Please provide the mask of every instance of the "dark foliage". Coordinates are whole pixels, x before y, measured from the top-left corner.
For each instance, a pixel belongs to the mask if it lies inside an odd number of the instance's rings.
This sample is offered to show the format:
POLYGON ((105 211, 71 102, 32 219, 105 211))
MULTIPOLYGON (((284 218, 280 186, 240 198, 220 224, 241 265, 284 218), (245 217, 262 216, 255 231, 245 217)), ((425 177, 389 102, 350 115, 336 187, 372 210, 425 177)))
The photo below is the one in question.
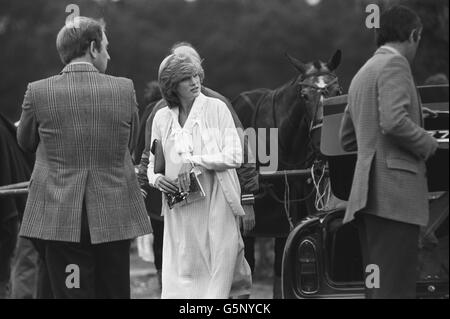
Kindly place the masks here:
POLYGON ((55 48, 56 34, 69 14, 64 11, 69 3, 79 4, 81 15, 103 18, 107 25, 112 60, 108 70, 109 74, 128 77, 134 80, 139 102, 142 106, 146 82, 156 79, 158 66, 174 42, 181 41, 190 41, 205 59, 206 85, 232 98, 242 91, 260 87, 275 88, 295 75, 295 71, 283 55, 286 51, 305 61, 328 58, 339 47, 343 52, 342 63, 337 71, 345 91, 352 77, 375 49, 373 31, 365 28, 365 8, 368 3, 376 2, 383 5, 399 2, 405 3, 419 11, 425 26, 422 45, 414 69, 418 84, 430 75, 439 72, 448 73, 448 0, 371 1, 359 0, 323 0, 316 6, 310 6, 303 0, 198 0, 194 2, 179 0, 82 0, 78 1, 70 0, 0 0, 0 111, 13 120, 17 120, 20 114, 20 108, 27 83, 59 72, 63 68, 55 48))

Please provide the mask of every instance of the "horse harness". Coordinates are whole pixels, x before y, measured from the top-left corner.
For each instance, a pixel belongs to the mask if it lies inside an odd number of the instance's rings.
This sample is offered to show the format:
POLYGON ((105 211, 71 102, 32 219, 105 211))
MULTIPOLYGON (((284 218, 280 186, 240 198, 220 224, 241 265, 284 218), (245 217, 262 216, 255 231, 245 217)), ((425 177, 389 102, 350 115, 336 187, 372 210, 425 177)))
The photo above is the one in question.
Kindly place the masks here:
MULTIPOLYGON (((309 87, 317 91, 321 95, 314 107, 314 116, 310 119, 309 130, 309 135, 311 138, 311 132, 323 126, 323 122, 321 121, 316 124, 315 121, 319 107, 323 97, 329 95, 329 88, 338 82, 338 77, 334 74, 330 72, 320 72, 304 77, 298 84, 300 88, 297 95, 302 99, 302 91, 305 87, 309 87), (304 80, 312 76, 319 76, 321 75, 328 75, 333 77, 333 80, 328 83, 323 87, 319 87, 314 83, 306 83, 304 80)), ((286 216, 292 230, 293 227, 292 215, 291 217, 290 214, 289 203, 302 202, 310 198, 315 189, 313 188, 305 197, 297 199, 289 199, 289 191, 285 191, 285 195, 283 200, 277 196, 273 189, 273 185, 262 184, 263 192, 256 196, 260 198, 266 195, 269 195, 277 202, 284 205, 286 216)), ((256 127, 256 123, 261 105, 262 100, 268 96, 267 92, 260 96, 255 105, 247 95, 243 95, 244 100, 256 110, 253 113, 252 122, 252 127, 256 127)), ((274 127, 277 128, 277 122, 275 102, 277 97, 278 90, 274 90, 269 93, 272 106, 272 118, 274 127)), ((278 159, 283 165, 292 166, 292 164, 287 163, 280 159, 278 159)), ((286 174, 285 179, 286 188, 289 189, 289 184, 286 174)), ((340 86, 338 95, 342 94, 342 89, 340 86)), ((309 157, 308 156, 302 164, 308 161, 309 157)), ((313 168, 310 172, 314 175, 313 168)), ((300 165, 294 165, 298 167, 300 165)))
MULTIPOLYGON (((309 134, 316 129, 321 128, 323 124, 323 121, 319 121, 316 125, 315 120, 317 116, 317 113, 319 109, 319 104, 322 103, 322 98, 328 96, 330 87, 338 82, 338 77, 333 73, 324 71, 310 75, 302 79, 298 84, 300 88, 298 92, 299 92, 300 96, 303 95, 302 92, 305 87, 309 87, 315 90, 320 94, 320 98, 318 99, 316 104, 314 107, 314 114, 310 122, 309 134), (333 80, 328 83, 323 87, 319 87, 314 83, 306 83, 305 80, 309 77, 316 76, 320 76, 325 75, 332 76, 333 80)), ((338 96, 342 94, 342 88, 339 86, 338 96)))

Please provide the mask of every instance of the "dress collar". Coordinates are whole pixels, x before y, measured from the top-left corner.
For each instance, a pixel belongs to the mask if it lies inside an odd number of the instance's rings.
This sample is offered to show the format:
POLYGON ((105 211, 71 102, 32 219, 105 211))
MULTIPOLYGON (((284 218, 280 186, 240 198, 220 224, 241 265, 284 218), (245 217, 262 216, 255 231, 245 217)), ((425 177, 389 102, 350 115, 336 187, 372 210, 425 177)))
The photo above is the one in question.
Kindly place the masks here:
MULTIPOLYGON (((191 123, 193 124, 195 123, 199 120, 202 113, 203 107, 206 101, 206 96, 201 93, 195 98, 190 112, 183 128, 184 129, 189 130, 189 126, 187 126, 191 123)), ((174 125, 178 128, 182 129, 180 124, 179 123, 178 119, 179 115, 179 107, 175 107, 170 109, 174 123, 174 125)))
POLYGON ((201 92, 197 98, 195 99, 190 112, 186 121, 183 127, 179 124, 178 118, 179 114, 179 108, 177 107, 170 109, 172 117, 172 124, 171 135, 174 139, 174 147, 176 152, 180 155, 184 154, 188 154, 192 155, 194 149, 193 144, 192 129, 195 124, 201 125, 200 121, 203 107, 206 101, 206 98, 201 92))

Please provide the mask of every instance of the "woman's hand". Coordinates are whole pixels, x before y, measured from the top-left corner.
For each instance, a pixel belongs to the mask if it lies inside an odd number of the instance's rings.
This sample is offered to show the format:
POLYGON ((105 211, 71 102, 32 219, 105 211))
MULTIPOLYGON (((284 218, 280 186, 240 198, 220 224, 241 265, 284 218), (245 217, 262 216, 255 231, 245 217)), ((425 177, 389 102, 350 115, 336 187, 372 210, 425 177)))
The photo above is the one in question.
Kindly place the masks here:
POLYGON ((155 187, 159 189, 161 191, 167 193, 173 193, 177 192, 178 188, 177 184, 172 180, 162 175, 157 178, 155 182, 155 187))
POLYGON ((178 187, 180 192, 187 192, 189 191, 190 183, 190 173, 193 167, 194 166, 190 163, 184 163, 180 169, 178 176, 178 187))
POLYGON ((255 215, 253 205, 242 205, 243 208, 245 212, 245 215, 240 217, 241 227, 242 231, 242 235, 244 236, 254 229, 255 225, 255 215))

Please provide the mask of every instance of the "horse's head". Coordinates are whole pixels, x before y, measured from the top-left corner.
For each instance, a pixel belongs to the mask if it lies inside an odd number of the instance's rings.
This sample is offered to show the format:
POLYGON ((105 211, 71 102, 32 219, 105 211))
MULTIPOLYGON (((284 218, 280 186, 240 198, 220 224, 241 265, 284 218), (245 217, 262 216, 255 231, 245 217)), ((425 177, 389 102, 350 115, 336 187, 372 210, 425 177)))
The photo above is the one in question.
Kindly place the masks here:
POLYGON ((307 116, 305 119, 309 127, 309 134, 312 140, 312 144, 315 150, 319 152, 320 146, 320 131, 323 121, 323 99, 342 94, 342 90, 338 82, 338 78, 333 71, 339 66, 341 59, 341 51, 337 50, 331 59, 327 62, 318 61, 304 63, 286 53, 289 60, 300 73, 295 84, 298 88, 298 95, 304 102, 307 116))

